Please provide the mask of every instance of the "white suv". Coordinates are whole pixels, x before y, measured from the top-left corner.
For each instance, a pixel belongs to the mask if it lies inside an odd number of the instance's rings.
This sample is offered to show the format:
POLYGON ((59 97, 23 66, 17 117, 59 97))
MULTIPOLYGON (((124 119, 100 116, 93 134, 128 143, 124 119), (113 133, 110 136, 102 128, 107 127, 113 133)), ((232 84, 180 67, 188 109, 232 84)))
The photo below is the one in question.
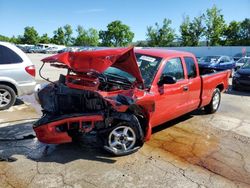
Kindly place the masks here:
POLYGON ((6 42, 0 42, 0 110, 8 109, 10 107, 14 104, 16 100, 16 96, 26 95, 32 93, 36 84, 35 79, 35 67, 25 53, 18 48, 14 45, 6 42))

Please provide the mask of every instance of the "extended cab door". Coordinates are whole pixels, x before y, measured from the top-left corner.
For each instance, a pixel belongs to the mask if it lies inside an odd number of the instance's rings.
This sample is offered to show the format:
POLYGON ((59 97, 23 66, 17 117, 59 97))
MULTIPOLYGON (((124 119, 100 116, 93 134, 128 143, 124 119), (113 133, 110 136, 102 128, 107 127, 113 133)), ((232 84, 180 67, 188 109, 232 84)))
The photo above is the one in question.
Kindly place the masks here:
POLYGON ((198 107, 200 103, 201 83, 201 79, 199 75, 198 74, 198 65, 193 57, 189 57, 185 56, 184 59, 186 67, 188 79, 188 105, 188 111, 192 111, 198 108, 198 107))
POLYGON ((184 65, 182 61, 181 62, 181 58, 177 57, 178 58, 172 58, 167 60, 163 66, 162 73, 161 71, 160 76, 156 77, 156 81, 155 79, 154 82, 158 82, 160 78, 163 74, 175 77, 177 81, 175 84, 165 84, 161 86, 156 85, 154 90, 155 100, 155 111, 151 121, 152 126, 154 126, 158 125, 175 118, 181 115, 186 113, 187 109, 188 93, 187 87, 188 83, 188 81, 185 77, 184 65))

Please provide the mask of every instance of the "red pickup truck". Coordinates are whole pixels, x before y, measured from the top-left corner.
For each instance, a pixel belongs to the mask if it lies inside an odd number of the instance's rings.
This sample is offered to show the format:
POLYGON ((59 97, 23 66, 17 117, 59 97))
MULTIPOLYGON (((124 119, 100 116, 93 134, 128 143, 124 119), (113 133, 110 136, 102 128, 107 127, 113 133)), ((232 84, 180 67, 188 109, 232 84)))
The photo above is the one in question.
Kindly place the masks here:
POLYGON ((93 51, 71 52, 67 52, 42 59, 43 63, 50 63, 52 66, 69 69, 67 75, 60 75, 59 81, 47 85, 37 92, 38 99, 43 109, 43 115, 34 125, 34 129, 38 138, 41 142, 55 144, 70 142, 79 136, 90 133, 95 133, 103 142, 104 148, 108 151, 116 155, 123 155, 135 151, 142 146, 144 142, 150 139, 152 128, 173 119, 199 108, 203 107, 207 113, 215 113, 219 107, 221 98, 221 92, 225 91, 228 87, 228 81, 231 71, 223 71, 217 72, 199 69, 198 64, 194 55, 190 53, 157 49, 136 49, 132 48, 105 49, 93 51))

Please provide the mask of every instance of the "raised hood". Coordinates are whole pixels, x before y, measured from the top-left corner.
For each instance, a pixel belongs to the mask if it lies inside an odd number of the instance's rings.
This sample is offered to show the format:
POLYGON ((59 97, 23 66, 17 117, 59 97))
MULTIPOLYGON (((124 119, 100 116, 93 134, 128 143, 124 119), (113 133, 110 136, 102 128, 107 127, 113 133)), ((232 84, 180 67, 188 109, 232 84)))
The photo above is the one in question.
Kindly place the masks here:
POLYGON ((111 66, 117 68, 130 74, 135 77, 138 83, 144 83, 135 57, 133 46, 129 48, 122 48, 108 49, 91 51, 71 52, 66 52, 52 56, 42 59, 43 62, 52 63, 58 62, 64 64, 69 68, 76 72, 81 72, 96 71, 100 73, 104 72, 108 68, 111 66))

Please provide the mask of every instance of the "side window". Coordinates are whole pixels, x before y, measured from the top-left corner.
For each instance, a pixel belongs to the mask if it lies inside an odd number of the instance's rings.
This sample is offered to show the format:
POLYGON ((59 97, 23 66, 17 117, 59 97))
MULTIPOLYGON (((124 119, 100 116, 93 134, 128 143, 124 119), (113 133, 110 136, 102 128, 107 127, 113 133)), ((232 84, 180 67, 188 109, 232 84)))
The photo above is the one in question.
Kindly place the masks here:
POLYGON ((179 58, 175 58, 168 60, 166 63, 162 74, 163 74, 175 77, 178 80, 184 79, 184 74, 183 67, 181 61, 181 59, 179 58))
POLYGON ((230 58, 229 57, 225 57, 225 62, 230 62, 230 58))
POLYGON ((224 57, 222 57, 220 61, 221 64, 222 62, 222 64, 227 62, 226 58, 224 57))
POLYGON ((195 63, 193 58, 191 57, 184 57, 185 63, 187 68, 188 78, 195 78, 197 76, 197 72, 195 63))
POLYGON ((4 46, 0 45, 0 64, 10 64, 21 63, 23 61, 20 56, 15 53, 15 52, 8 48, 4 46))

